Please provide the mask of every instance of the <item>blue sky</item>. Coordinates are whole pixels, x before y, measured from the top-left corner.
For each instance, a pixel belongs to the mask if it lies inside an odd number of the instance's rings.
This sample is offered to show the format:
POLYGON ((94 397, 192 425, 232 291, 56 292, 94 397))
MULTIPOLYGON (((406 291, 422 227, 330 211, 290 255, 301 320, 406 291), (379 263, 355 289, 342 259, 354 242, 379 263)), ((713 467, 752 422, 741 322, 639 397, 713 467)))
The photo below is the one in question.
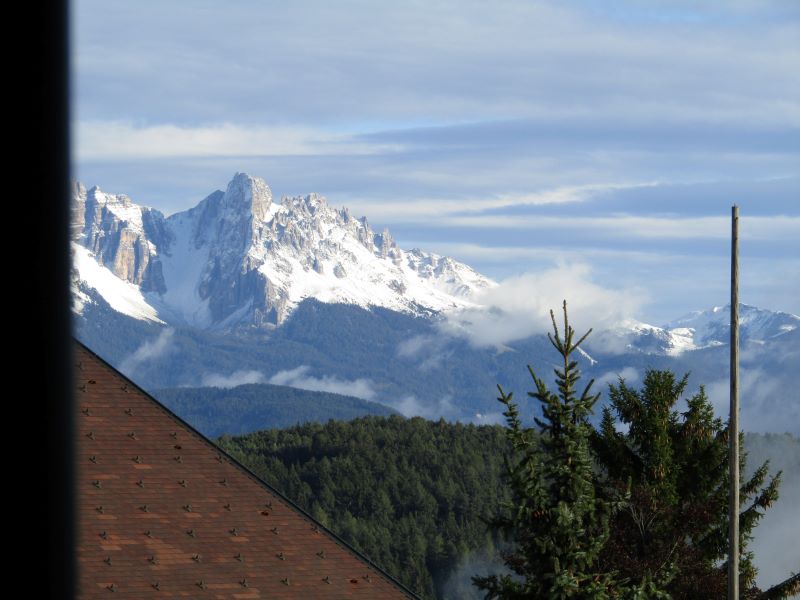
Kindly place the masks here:
POLYGON ((75 178, 170 213, 190 207, 241 170, 265 178, 276 196, 318 192, 368 218, 375 228, 388 226, 402 247, 418 246, 454 257, 499 280, 529 276, 538 283, 542 272, 578 273, 585 282, 635 299, 626 310, 639 319, 660 324, 693 310, 726 303, 728 295, 729 214, 731 203, 739 203, 742 219, 742 300, 768 308, 800 314, 800 6, 791 0, 564 2, 507 1, 299 2, 130 2, 82 0, 73 2, 73 167, 75 178))

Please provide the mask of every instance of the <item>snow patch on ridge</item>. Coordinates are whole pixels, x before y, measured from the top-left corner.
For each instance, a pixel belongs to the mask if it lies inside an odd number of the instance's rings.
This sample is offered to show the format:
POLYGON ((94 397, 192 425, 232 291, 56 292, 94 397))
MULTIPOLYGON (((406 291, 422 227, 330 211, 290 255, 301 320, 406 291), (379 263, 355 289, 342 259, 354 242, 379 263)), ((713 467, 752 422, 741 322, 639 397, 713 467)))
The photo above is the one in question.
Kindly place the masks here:
POLYGON ((167 291, 159 299, 166 312, 171 312, 185 323, 203 328, 211 325, 211 316, 207 300, 200 297, 198 286, 203 271, 208 261, 208 250, 204 247, 197 248, 193 236, 194 220, 190 213, 181 213, 170 218, 171 230, 175 238, 170 246, 169 255, 162 256, 162 268, 167 291))

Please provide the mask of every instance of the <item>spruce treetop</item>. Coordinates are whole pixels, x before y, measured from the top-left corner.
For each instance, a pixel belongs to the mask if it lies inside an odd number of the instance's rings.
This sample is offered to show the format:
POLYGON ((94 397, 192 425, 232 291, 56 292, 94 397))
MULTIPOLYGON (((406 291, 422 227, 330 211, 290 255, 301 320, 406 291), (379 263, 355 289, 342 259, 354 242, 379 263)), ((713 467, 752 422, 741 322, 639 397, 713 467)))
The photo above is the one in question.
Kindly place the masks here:
POLYGON ((550 313, 554 332, 547 336, 563 360, 563 367, 555 369, 557 392, 550 391, 542 378, 538 377, 532 367, 528 367, 534 386, 529 395, 541 403, 542 416, 534 419, 538 429, 524 428, 511 392, 507 393, 498 384, 499 401, 504 404, 512 455, 506 462, 506 476, 512 490, 512 500, 506 507, 506 514, 494 520, 494 524, 515 541, 517 547, 503 557, 514 575, 492 576, 473 579, 476 585, 487 592, 487 598, 560 598, 603 599, 623 596, 623 591, 612 575, 595 569, 595 564, 609 534, 608 525, 612 503, 596 496, 589 447, 590 426, 587 419, 600 395, 591 393, 592 380, 587 384, 579 396, 575 387, 581 376, 576 363, 571 356, 592 330, 575 340, 575 330, 569 325, 566 300, 563 305, 563 338, 558 328, 554 312, 550 313))

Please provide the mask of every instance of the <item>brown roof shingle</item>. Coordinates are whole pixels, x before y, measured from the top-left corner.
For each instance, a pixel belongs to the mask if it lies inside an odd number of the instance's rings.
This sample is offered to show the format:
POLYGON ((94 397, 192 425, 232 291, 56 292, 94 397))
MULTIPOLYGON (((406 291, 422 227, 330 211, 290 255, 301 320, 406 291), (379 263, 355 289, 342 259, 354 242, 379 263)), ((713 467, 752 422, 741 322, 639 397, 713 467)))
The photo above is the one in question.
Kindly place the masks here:
POLYGON ((79 598, 112 597, 161 598, 331 598, 397 599, 417 597, 347 545, 86 348, 78 343, 75 353, 77 482, 76 501, 79 522, 77 551, 79 598))

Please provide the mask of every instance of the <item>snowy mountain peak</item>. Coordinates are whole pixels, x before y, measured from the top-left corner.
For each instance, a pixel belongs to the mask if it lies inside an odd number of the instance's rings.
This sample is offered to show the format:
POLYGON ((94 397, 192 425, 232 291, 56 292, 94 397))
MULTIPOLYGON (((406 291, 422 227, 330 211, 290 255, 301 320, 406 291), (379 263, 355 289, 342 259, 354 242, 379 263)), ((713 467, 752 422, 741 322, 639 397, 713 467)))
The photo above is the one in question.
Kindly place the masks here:
MULTIPOLYGON (((730 304, 703 311, 695 311, 665 325, 664 329, 673 331, 679 329, 691 332, 694 344, 698 347, 728 343, 730 332, 730 304)), ((739 304, 739 314, 740 334, 742 339, 748 339, 754 341, 763 341, 783 334, 800 327, 800 317, 789 313, 772 311, 745 304, 739 304)))
MULTIPOLYGON (((138 206, 125 195, 114 196, 76 184, 73 188, 75 242, 87 249, 100 266, 138 286, 162 320, 175 320, 207 328, 225 328, 240 325, 277 325, 283 322, 302 299, 308 298, 422 313, 472 305, 470 298, 476 291, 496 284, 458 261, 416 249, 408 253, 399 248, 387 228, 375 234, 365 217, 355 219, 347 208, 332 208, 323 196, 316 194, 281 198, 280 203, 273 202, 272 192, 264 180, 237 172, 224 191, 215 191, 193 208, 164 218, 160 212, 138 206), (137 264, 140 256, 147 258, 149 273, 133 278, 104 259, 110 248, 125 261, 137 264), (117 232, 134 241, 121 247, 115 243, 117 232), (100 226, 108 217, 114 226, 100 226), (98 237, 89 234, 94 231, 106 232, 98 237)), ((97 271, 86 267, 87 256, 80 255, 79 276, 97 271)))
MULTIPOLYGON (((680 355, 684 352, 728 344, 730 337, 730 305, 717 306, 701 311, 694 311, 661 327, 630 320, 620 323, 617 328, 604 332, 600 332, 598 336, 605 345, 622 351, 635 350, 650 354, 680 355)), ((744 342, 761 343, 800 328, 800 317, 789 313, 772 311, 740 303, 739 317, 740 329, 740 339, 744 342)))
POLYGON ((270 218, 270 208, 272 204, 272 192, 264 180, 257 177, 252 177, 244 173, 236 173, 228 185, 224 195, 221 200, 221 205, 223 218, 237 218, 252 216, 254 223, 262 223, 270 218))

